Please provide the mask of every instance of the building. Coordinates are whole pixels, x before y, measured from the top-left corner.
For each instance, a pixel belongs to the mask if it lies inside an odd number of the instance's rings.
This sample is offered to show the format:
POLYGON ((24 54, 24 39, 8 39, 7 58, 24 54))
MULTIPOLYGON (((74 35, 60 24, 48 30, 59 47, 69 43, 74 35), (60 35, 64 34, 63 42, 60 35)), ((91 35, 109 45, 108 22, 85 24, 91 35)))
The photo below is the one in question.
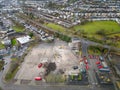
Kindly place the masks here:
POLYGON ((11 40, 4 40, 0 42, 2 43, 2 44, 6 46, 12 45, 11 44, 11 40))
POLYGON ((22 45, 27 43, 31 41, 30 39, 32 38, 29 36, 24 36, 22 37, 16 38, 18 42, 22 45))

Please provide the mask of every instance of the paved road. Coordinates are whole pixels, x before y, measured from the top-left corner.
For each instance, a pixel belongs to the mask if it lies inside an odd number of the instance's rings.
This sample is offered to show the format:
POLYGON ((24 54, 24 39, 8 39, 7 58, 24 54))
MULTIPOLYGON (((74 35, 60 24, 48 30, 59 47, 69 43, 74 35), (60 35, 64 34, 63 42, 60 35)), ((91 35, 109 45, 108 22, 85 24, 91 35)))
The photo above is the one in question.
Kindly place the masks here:
MULTIPOLYGON (((97 83, 95 77, 96 79, 95 74, 93 70, 94 70, 92 63, 90 63, 90 60, 88 60, 89 64, 88 64, 90 68, 88 71, 88 77, 90 85, 94 86, 96 83, 97 83)), ((82 42, 82 56, 84 56, 88 57, 88 53, 87 50, 88 46, 89 46, 87 41, 81 40, 82 42)))
POLYGON ((95 42, 88 40, 86 40, 82 38, 80 39, 84 42, 87 42, 88 45, 99 46, 106 48, 110 50, 113 50, 120 51, 120 48, 112 47, 114 46, 105 45, 95 42))
POLYGON ((71 86, 67 85, 59 86, 34 86, 22 85, 18 85, 8 84, 10 85, 6 85, 4 90, 114 90, 110 87, 106 88, 103 88, 99 87, 101 88, 97 87, 98 88, 94 87, 82 86, 71 86))

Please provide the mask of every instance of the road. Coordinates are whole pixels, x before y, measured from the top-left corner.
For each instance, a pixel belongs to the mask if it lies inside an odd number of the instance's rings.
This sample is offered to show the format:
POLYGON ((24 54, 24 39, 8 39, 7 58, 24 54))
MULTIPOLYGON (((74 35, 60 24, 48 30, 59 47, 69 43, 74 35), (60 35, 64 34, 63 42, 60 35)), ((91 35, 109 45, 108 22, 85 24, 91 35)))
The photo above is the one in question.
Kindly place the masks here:
MULTIPOLYGON (((93 63, 90 63, 92 62, 88 59, 88 64, 90 68, 89 68, 88 72, 88 76, 90 85, 92 85, 94 87, 95 84, 97 84, 97 80, 95 76, 94 70, 93 63)), ((82 56, 86 56, 88 58, 88 54, 87 50, 88 46, 89 46, 87 41, 81 40, 82 42, 82 56)))
POLYGON ((49 86, 44 85, 46 86, 42 85, 44 86, 37 86, 23 85, 18 85, 10 84, 6 84, 4 90, 114 90, 109 87, 107 88, 96 87, 98 88, 93 88, 86 86, 81 86, 77 85, 79 86, 75 85, 71 86, 72 85, 61 85, 55 86, 57 85, 49 86))

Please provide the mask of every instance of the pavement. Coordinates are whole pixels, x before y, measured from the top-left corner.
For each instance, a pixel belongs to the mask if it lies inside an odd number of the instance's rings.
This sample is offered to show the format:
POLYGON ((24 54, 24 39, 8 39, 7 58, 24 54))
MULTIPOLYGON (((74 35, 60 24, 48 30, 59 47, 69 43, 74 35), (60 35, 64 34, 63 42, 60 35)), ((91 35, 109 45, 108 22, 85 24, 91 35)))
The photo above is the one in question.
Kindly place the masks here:
POLYGON ((5 86, 5 90, 114 90, 110 87, 106 88, 99 87, 95 88, 95 87, 84 86, 80 86, 78 85, 79 86, 73 85, 74 86, 69 85, 65 85, 61 86, 62 85, 58 86, 43 86, 45 85, 41 86, 35 86, 21 85, 16 85, 10 84, 5 86))

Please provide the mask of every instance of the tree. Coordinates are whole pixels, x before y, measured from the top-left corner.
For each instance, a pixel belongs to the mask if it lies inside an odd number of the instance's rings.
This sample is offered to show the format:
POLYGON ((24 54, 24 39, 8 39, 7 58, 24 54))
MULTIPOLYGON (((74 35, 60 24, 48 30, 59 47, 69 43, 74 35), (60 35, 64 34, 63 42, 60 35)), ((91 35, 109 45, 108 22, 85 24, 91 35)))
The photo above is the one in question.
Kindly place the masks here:
POLYGON ((33 36, 33 33, 31 32, 30 31, 29 35, 32 39, 33 36))
POLYGON ((31 13, 29 14, 31 19, 35 18, 33 17, 35 16, 31 13))

